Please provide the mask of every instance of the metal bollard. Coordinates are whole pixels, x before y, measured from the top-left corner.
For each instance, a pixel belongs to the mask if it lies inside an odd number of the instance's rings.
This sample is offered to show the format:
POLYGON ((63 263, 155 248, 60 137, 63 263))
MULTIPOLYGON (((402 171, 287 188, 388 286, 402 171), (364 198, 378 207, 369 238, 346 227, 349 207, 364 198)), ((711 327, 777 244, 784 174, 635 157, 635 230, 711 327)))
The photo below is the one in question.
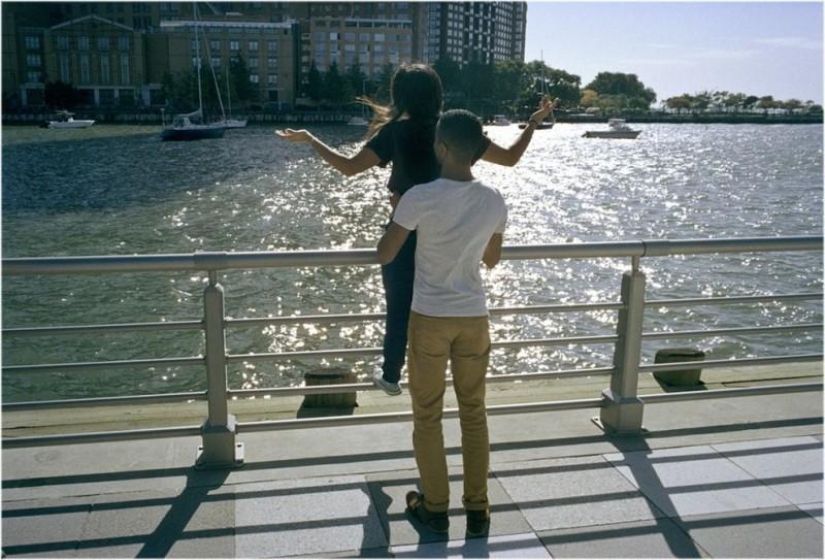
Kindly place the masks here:
POLYGON ((201 429, 202 444, 199 448, 195 468, 229 468, 241 466, 243 462, 243 444, 234 442, 237 431, 235 417, 228 413, 228 400, 224 320, 224 290, 217 280, 217 271, 209 271, 209 284, 204 292, 204 314, 205 332, 208 410, 208 416, 201 429))
POLYGON ((617 330, 618 338, 614 351, 614 372, 611 378, 610 388, 602 391, 604 402, 597 422, 606 432, 628 434, 637 433, 642 430, 643 402, 637 395, 638 379, 638 367, 640 362, 646 276, 638 268, 638 258, 633 259, 633 270, 624 274, 622 280, 621 296, 624 307, 619 313, 617 330))

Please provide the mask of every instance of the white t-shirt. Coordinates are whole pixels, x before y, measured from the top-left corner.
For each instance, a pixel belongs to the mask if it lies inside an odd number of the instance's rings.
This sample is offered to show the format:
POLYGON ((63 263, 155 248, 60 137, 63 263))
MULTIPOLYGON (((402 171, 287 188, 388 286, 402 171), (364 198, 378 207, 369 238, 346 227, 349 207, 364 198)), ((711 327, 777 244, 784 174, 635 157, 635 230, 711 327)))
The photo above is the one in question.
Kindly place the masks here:
POLYGON ((487 315, 486 299, 480 273, 481 260, 486 246, 494 233, 503 233, 507 218, 507 211, 504 199, 498 190, 479 181, 463 182, 445 179, 438 179, 432 182, 415 186, 403 195, 394 213, 393 221, 407 230, 417 230, 417 245, 415 259, 415 274, 412 310, 423 315, 439 317, 474 317, 487 315))

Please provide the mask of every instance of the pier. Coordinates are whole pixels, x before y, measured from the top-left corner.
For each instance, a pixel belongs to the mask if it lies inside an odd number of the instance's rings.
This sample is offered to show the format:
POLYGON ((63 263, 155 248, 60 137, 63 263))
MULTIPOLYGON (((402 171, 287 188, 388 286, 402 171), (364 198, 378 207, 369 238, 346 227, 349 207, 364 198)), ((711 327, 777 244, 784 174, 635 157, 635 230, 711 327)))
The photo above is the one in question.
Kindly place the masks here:
MULTIPOLYGON (((454 497, 449 536, 440 538, 413 524, 405 517, 403 495, 416 485, 408 395, 388 398, 366 383, 244 390, 227 386, 226 364, 254 358, 226 350, 226 328, 250 322, 338 320, 342 317, 227 319, 223 310, 220 271, 244 268, 374 264, 372 250, 4 259, 3 275, 66 274, 192 270, 207 274, 202 321, 184 324, 52 325, 27 329, 4 325, 3 336, 43 336, 68 331, 81 336, 126 329, 201 329, 205 340, 205 356, 72 364, 35 364, 3 367, 21 374, 78 369, 106 371, 137 363, 189 361, 203 365, 207 391, 177 394, 3 404, 3 552, 5 556, 104 557, 601 557, 822 557, 822 354, 800 354, 788 347, 786 356, 660 364, 643 362, 640 343, 665 335, 644 331, 644 306, 726 305, 770 301, 822 300, 821 292, 655 301, 646 298, 642 262, 662 256, 754 252, 822 251, 822 237, 644 241, 505 247, 504 259, 616 258, 628 261, 617 301, 490 310, 493 316, 514 313, 564 313, 575 307, 616 311, 616 335, 495 341, 493 347, 606 343, 615 347, 611 367, 519 373, 489 379, 488 407, 491 437, 490 498, 493 518, 489 538, 465 539, 461 496, 460 438, 453 401, 448 392, 445 431, 454 497), (357 408, 302 411, 307 393, 357 393, 357 408), (698 367, 702 368, 702 384, 678 387, 660 383, 652 373, 698 367)), ((666 334, 672 337, 733 336, 801 331, 822 335, 822 324, 784 324, 768 327, 752 326, 666 334)), ((303 356, 376 354, 374 347, 306 352, 303 356)), ((257 354, 255 360, 282 359, 276 354, 257 354)))

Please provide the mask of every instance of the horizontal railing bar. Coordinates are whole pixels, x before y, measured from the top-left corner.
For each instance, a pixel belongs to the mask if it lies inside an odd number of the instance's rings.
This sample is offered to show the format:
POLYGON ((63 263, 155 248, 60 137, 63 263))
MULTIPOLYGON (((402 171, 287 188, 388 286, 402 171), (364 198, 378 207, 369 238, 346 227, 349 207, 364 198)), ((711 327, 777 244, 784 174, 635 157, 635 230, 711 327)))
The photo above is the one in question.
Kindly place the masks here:
POLYGON ((799 331, 821 330, 823 327, 823 323, 807 323, 795 325, 767 327, 750 327, 723 329, 715 329, 684 331, 662 332, 648 332, 642 334, 642 339, 649 340, 665 339, 679 337, 705 337, 719 335, 750 334, 756 334, 799 331))
POLYGON ((730 367, 746 367, 768 365, 776 365, 788 363, 800 363, 820 361, 824 358, 822 354, 811 354, 807 355, 794 355, 759 358, 750 358, 730 360, 716 360, 651 364, 646 364, 638 366, 639 372, 656 371, 672 371, 686 369, 708 369, 730 367))
MULTIPOLYGON (((357 425, 380 424, 394 422, 407 422, 412 420, 412 410, 387 413, 362 415, 311 418, 241 423, 237 424, 238 433, 248 433, 264 431, 295 429, 303 429, 357 425)), ((537 412, 568 410, 590 408, 600 408, 603 402, 602 398, 585 399, 531 403, 525 403, 510 405, 492 405, 487 407, 487 415, 523 414, 537 412)), ((443 417, 448 418, 458 418, 458 408, 444 409, 443 417)))
MULTIPOLYGON (((382 349, 378 347, 365 347, 363 348, 303 351, 254 354, 229 354, 226 358, 227 363, 235 363, 274 360, 307 359, 318 358, 345 358, 357 356, 381 355, 382 349)), ((544 339, 530 339, 492 342, 492 349, 520 347, 565 345, 570 344, 596 344, 613 343, 618 339, 618 335, 597 335, 591 336, 544 339)))
POLYGON ((653 257, 718 253, 765 252, 816 250, 823 251, 823 236, 791 236, 787 237, 769 237, 714 239, 656 240, 643 241, 645 248, 642 257, 653 257))
POLYGON ((2 403, 2 412, 12 412, 22 410, 57 409, 68 408, 102 406, 117 406, 127 404, 137 404, 141 405, 156 404, 194 400, 202 400, 206 398, 206 391, 194 392, 129 396, 51 400, 47 401, 31 401, 8 403, 2 403))
POLYGON ((116 441, 180 437, 199 436, 201 432, 201 426, 188 426, 184 427, 155 428, 135 430, 125 430, 68 434, 59 434, 44 436, 35 436, 2 438, 2 446, 5 449, 27 447, 108 442, 116 441))
MULTIPOLYGON (((362 322, 382 320, 386 317, 385 313, 344 314, 314 315, 279 317, 226 319, 225 324, 229 327, 235 327, 239 328, 279 324, 324 323, 353 322, 361 321, 362 322)), ((531 314, 605 310, 619 310, 623 308, 623 303, 605 303, 603 304, 572 304, 490 308, 489 313, 494 316, 516 314, 531 314)))
POLYGON ((70 335, 93 333, 148 331, 189 330, 198 330, 203 328, 203 321, 191 321, 115 324, 101 325, 85 325, 45 327, 15 328, 2 329, 2 336, 41 336, 71 334, 70 335))
MULTIPOLYGON (((273 396, 277 397, 314 394, 330 394, 349 393, 358 391, 379 390, 370 382, 305 386, 295 387, 272 387, 268 388, 229 390, 229 396, 239 398, 273 396)), ((486 379, 487 384, 537 380, 565 377, 582 377, 594 375, 611 375, 615 369, 611 367, 604 368, 595 368, 512 374, 488 375, 486 379)), ((453 378, 447 377, 447 383, 451 383, 453 378)), ((401 382, 401 386, 406 388, 407 383, 401 382)))
POLYGON ((680 299, 648 300, 644 301, 646 306, 669 306, 692 305, 717 305, 747 303, 810 300, 823 298, 823 293, 801 293, 795 294, 764 296, 734 296, 710 298, 688 298, 680 299))
POLYGON ((814 391, 823 391, 823 383, 806 383, 802 384, 789 384, 708 390, 696 391, 684 391, 668 393, 642 395, 638 397, 646 404, 657 404, 681 401, 698 400, 713 398, 724 398, 791 393, 814 391))
MULTIPOLYGON (((14 258, 2 259, 2 274, 7 276, 38 274, 83 274, 182 271, 212 271, 232 269, 353 265, 378 265, 375 249, 349 250, 254 252, 200 252, 189 254, 145 255, 119 255, 64 257, 14 258)), ((823 236, 789 236, 752 238, 661 240, 507 246, 503 248, 502 258, 506 260, 535 259, 646 257, 657 257, 677 255, 718 253, 823 250, 823 236)))
POLYGON ((41 373, 63 371, 89 371, 104 370, 112 368, 133 367, 170 366, 203 365, 205 360, 201 357, 192 357, 188 358, 175 358, 109 361, 97 362, 84 362, 61 364, 50 364, 3 366, 2 371, 9 373, 41 373))

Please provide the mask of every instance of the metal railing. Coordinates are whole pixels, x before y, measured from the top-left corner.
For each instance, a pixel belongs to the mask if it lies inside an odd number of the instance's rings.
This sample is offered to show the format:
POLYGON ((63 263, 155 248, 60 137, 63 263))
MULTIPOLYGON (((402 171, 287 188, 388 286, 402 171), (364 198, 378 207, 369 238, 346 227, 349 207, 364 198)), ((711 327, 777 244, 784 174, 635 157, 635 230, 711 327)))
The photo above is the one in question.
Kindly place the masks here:
MULTIPOLYGON (((203 356, 154 359, 4 366, 3 371, 24 374, 79 370, 108 370, 122 367, 172 365, 204 366, 207 390, 180 393, 9 403, 3 403, 3 411, 91 406, 180 402, 186 400, 207 400, 208 413, 203 425, 76 434, 3 438, 4 448, 68 443, 201 435, 202 442, 198 466, 221 468, 243 463, 243 444, 236 442, 237 433, 271 430, 411 420, 411 412, 238 423, 229 411, 229 398, 265 395, 277 396, 340 393, 375 389, 370 383, 234 390, 228 387, 227 365, 241 362, 379 355, 381 348, 355 348, 257 354, 228 354, 226 346, 226 329, 277 324, 382 320, 384 314, 337 314, 267 318, 227 319, 224 307, 224 294, 218 272, 236 269, 371 265, 377 264, 374 249, 335 251, 254 252, 84 257, 19 258, 3 259, 3 275, 60 275, 188 271, 207 272, 209 281, 204 293, 204 312, 202 321, 9 328, 2 329, 4 337, 21 337, 177 330, 202 330, 206 348, 203 356)), ((493 349, 578 344, 613 344, 613 367, 533 372, 487 377, 490 383, 578 376, 610 375, 610 385, 598 398, 521 404, 488 406, 489 415, 583 408, 599 409, 599 423, 609 432, 630 433, 641 430, 644 405, 685 400, 822 390, 822 383, 802 383, 732 389, 693 391, 637 396, 639 372, 677 370, 696 366, 695 362, 641 365, 642 341, 666 338, 746 335, 797 331, 822 332, 822 324, 806 323, 787 326, 751 327, 656 333, 643 333, 644 311, 647 306, 717 305, 785 301, 822 300, 822 293, 809 293, 658 300, 645 301, 645 275, 640 269, 641 258, 724 253, 822 251, 824 239, 820 236, 700 240, 637 241, 504 247, 503 260, 631 258, 631 269, 623 274, 620 302, 491 308, 491 316, 607 310, 618 312, 616 334, 502 341, 493 342, 493 349)), ((702 369, 821 361, 822 353, 750 359, 702 361, 702 369)), ((445 417, 457 417, 457 409, 445 410, 445 417)))

